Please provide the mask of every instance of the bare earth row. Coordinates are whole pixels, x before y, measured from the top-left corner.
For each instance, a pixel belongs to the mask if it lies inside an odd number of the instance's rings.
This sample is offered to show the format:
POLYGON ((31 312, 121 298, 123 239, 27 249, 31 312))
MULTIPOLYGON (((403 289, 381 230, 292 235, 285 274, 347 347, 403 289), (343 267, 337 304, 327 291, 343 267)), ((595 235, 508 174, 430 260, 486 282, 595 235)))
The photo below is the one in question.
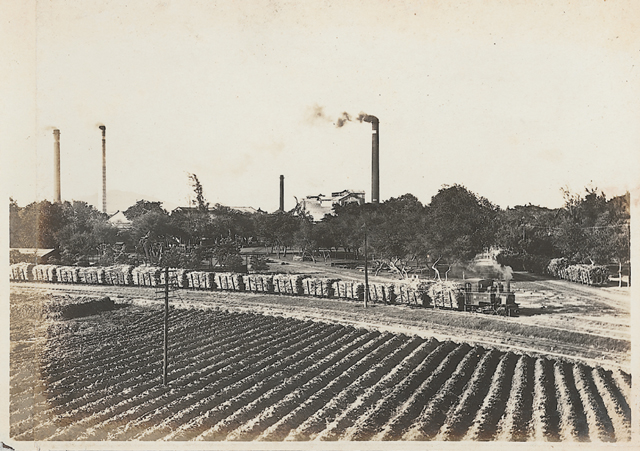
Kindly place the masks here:
MULTIPOLYGON (((168 386, 162 385, 162 310, 156 306, 130 306, 88 317, 48 323, 46 327, 30 329, 40 334, 11 349, 11 437, 17 440, 299 440, 392 440, 625 441, 630 440, 629 374, 583 364, 419 337, 375 331, 329 323, 219 310, 173 309, 171 315, 168 386)), ((12 313, 12 328, 22 325, 18 313, 12 313)))

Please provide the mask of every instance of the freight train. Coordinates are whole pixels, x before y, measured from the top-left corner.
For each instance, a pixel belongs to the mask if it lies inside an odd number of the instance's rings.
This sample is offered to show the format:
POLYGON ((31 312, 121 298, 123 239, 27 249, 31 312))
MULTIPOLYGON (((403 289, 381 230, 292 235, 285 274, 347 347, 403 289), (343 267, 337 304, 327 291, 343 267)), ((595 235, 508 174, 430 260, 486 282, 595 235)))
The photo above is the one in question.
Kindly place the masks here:
MULTIPOLYGON (((413 279, 408 281, 390 281, 386 283, 369 283, 369 301, 390 304, 403 304, 433 308, 511 316, 517 314, 519 309, 509 285, 492 279, 467 280, 462 284, 456 282, 413 279)), ((240 291, 347 299, 363 301, 365 296, 365 286, 361 282, 340 280, 336 278, 320 278, 297 274, 244 274, 187 270, 174 268, 168 270, 170 287, 186 289, 240 291)), ((53 265, 35 265, 27 263, 19 263, 10 266, 10 280, 15 281, 32 281, 77 284, 139 286, 162 288, 165 284, 165 269, 151 266, 116 265, 108 267, 77 267, 53 265)))

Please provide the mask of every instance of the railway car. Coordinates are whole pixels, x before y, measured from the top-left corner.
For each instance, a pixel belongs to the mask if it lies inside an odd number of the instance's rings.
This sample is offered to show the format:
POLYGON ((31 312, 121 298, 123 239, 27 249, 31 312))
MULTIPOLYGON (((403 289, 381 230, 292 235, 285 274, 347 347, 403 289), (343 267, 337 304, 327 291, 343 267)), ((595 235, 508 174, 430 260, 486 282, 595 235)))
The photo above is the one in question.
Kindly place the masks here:
POLYGON ((481 279, 477 280, 467 280, 464 284, 464 299, 463 310, 468 311, 507 316, 513 316, 519 314, 519 306, 515 301, 515 293, 511 291, 509 282, 497 281, 493 279, 481 279))

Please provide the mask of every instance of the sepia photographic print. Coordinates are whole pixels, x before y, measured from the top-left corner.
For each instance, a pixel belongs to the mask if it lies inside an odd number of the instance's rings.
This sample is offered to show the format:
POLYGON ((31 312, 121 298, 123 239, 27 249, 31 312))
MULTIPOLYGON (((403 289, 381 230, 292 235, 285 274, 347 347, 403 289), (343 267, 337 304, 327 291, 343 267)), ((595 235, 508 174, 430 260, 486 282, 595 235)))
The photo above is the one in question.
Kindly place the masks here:
POLYGON ((640 4, 633 1, 371 1, 29 0, 3 4, 2 175, 5 209, 2 358, 2 448, 19 450, 66 449, 462 449, 481 447, 560 449, 579 447, 629 449, 637 447, 638 403, 631 383, 636 370, 632 261, 636 255, 640 117, 640 4))

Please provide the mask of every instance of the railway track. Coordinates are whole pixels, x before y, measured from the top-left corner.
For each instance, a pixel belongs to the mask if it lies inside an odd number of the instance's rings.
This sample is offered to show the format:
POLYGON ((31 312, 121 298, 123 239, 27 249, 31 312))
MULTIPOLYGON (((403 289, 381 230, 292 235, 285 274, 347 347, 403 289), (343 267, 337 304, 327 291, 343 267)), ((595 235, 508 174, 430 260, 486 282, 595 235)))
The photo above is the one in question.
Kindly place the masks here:
MULTIPOLYGON (((183 289, 176 291, 171 303, 185 307, 193 306, 201 308, 222 308, 232 311, 257 313, 329 322, 390 332, 414 334, 423 337, 433 337, 443 340, 462 340, 476 345, 489 346, 501 349, 582 361, 588 364, 629 370, 629 352, 616 352, 591 346, 589 341, 599 338, 611 338, 594 334, 578 334, 579 343, 558 339, 548 339, 541 333, 534 337, 509 332, 509 328, 518 328, 518 318, 507 318, 477 314, 426 309, 408 309, 403 307, 378 305, 363 311, 353 302, 325 299, 317 300, 306 297, 227 291, 203 291, 183 289), (482 331, 442 324, 453 316, 467 315, 470 320, 494 323, 502 326, 507 331, 499 333, 488 330, 482 331)), ((155 301, 156 291, 154 287, 59 284, 28 282, 11 283, 12 290, 41 290, 47 292, 83 296, 109 296, 115 299, 155 301)), ((549 332, 575 334, 580 327, 578 322, 574 328, 548 326, 549 332)), ((524 326, 533 333, 545 330, 543 326, 524 326)), ((623 349, 628 340, 612 339, 614 343, 622 343, 623 349)))

